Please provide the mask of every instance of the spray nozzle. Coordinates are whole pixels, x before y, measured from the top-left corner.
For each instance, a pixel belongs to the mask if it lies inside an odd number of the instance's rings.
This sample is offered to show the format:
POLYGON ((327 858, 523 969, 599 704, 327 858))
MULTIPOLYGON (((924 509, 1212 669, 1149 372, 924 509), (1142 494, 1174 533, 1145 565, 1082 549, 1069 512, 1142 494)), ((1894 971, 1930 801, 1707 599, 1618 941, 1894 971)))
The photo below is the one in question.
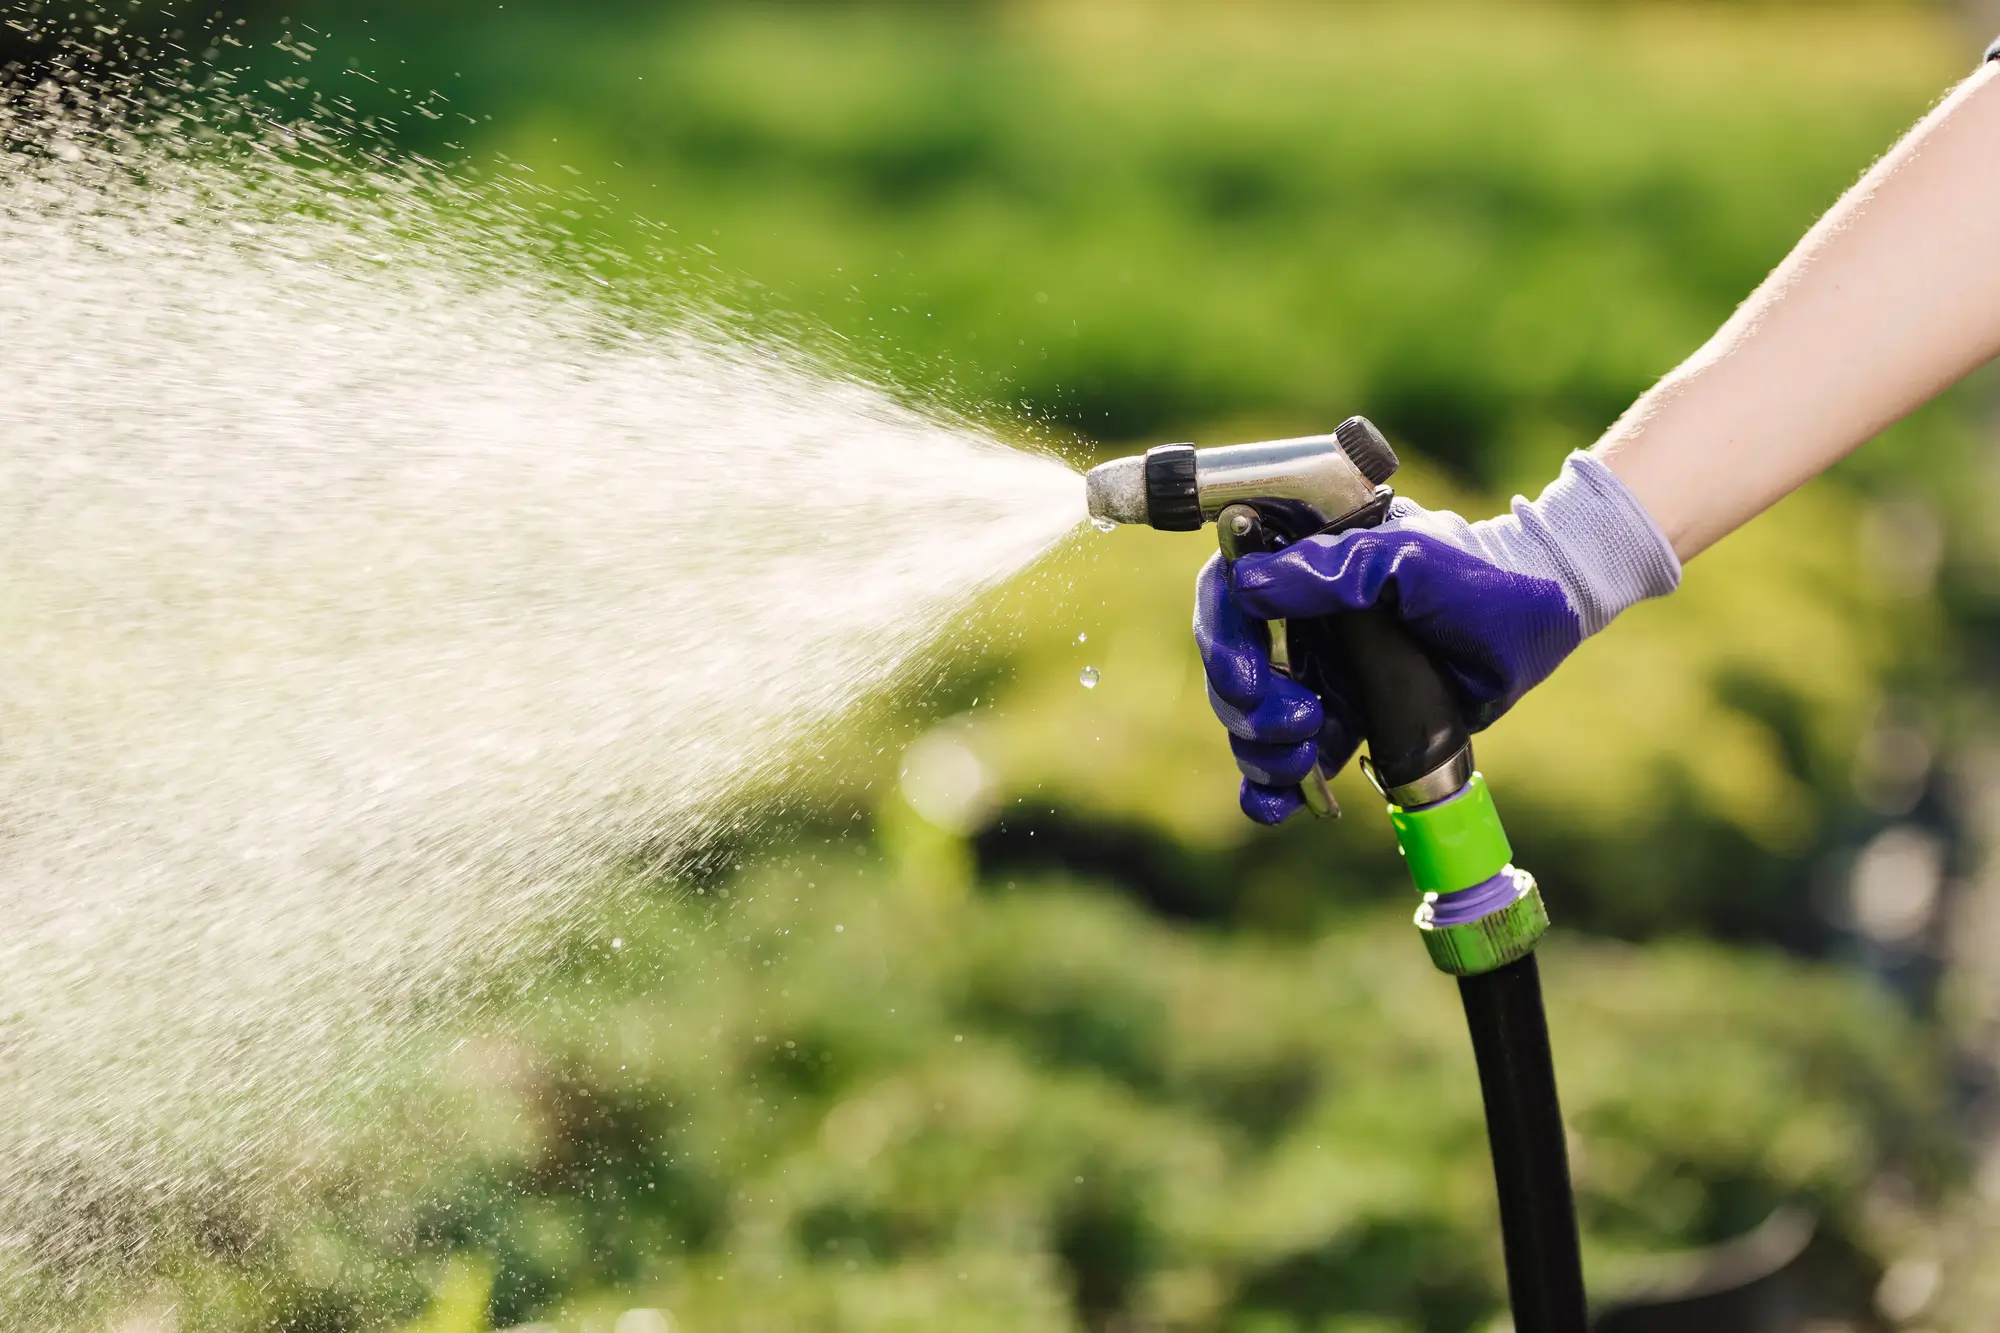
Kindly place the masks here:
MULTIPOLYGON (((1227 559, 1320 531, 1379 521, 1392 494, 1384 484, 1399 466, 1394 451, 1373 424, 1356 415, 1329 434, 1204 449, 1173 443, 1099 465, 1087 474, 1087 502, 1091 517, 1101 523, 1145 524, 1161 530, 1190 531, 1217 520, 1221 547, 1227 559)), ((1339 807, 1317 767, 1300 783, 1304 804, 1318 817, 1338 817, 1339 807)), ((1266 622, 1273 668, 1291 677, 1299 669, 1285 620, 1266 622)))
POLYGON ((1399 463, 1393 450, 1374 425, 1358 415, 1345 421, 1331 434, 1200 449, 1188 444, 1169 444, 1099 465, 1086 475, 1090 516, 1106 523, 1143 524, 1171 532, 1197 529, 1234 503, 1276 504, 1294 509, 1308 530, 1337 524, 1381 501, 1377 490, 1395 471, 1399 463))

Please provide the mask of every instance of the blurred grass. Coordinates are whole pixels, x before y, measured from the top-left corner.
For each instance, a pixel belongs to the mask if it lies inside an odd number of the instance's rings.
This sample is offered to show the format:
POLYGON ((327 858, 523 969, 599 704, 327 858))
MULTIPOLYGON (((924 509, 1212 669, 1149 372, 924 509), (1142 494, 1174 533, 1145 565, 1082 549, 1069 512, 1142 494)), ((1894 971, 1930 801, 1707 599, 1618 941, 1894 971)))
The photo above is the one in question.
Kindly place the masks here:
MULTIPOLYGON (((439 1295, 421 1330, 473 1328, 451 1313, 488 1274, 500 1324, 534 1314, 567 1329, 632 1305, 672 1308, 686 1329, 1054 1328, 1058 1327, 1313 1328, 1365 1314, 1396 1328, 1470 1329, 1501 1305, 1502 1289, 1478 1093, 1451 986, 1413 947, 1401 908, 1373 908, 1311 942, 1229 938, 1168 923, 1087 884, 1056 877, 979 885, 944 872, 916 831, 885 859, 863 839, 795 846, 694 897, 629 897, 579 937, 564 968, 509 1021, 456 1051, 443 1085, 376 1130, 377 1159, 261 1257, 289 1279, 235 1327, 267 1327, 288 1308, 326 1311, 330 1327, 369 1327, 429 1281, 439 1295)), ((1856 1226, 1852 1202, 1880 1167, 1932 1168, 1933 1058, 1905 1015, 1864 983, 1812 965, 1691 944, 1642 951, 1566 938, 1549 949, 1547 972, 1594 1270, 1606 1295, 1632 1256, 1742 1232, 1782 1200, 1819 1205, 1835 1229, 1856 1226)))
MULTIPOLYGON (((236 1250, 194 1237, 169 1266, 186 1328, 471 1329, 533 1317, 596 1333, 630 1305, 671 1307, 683 1329, 1473 1329, 1502 1298, 1477 1092, 1452 993, 1409 937, 1402 876, 1372 796, 1343 779, 1344 823, 1256 833, 1234 812, 1235 773, 1205 707, 1185 624, 1200 536, 1085 533, 942 643, 934 674, 904 682, 781 791, 791 818, 688 885, 624 885, 557 968, 367 1130, 373 1160, 236 1250), (904 742, 924 732, 975 755, 990 786, 963 830, 929 824, 905 802, 904 742)), ((1212 442, 1315 430, 1365 410, 1409 453, 1408 493, 1482 514, 1540 480, 1706 335, 1806 225, 1974 56, 1933 6, 993 3, 989 5, 312 3, 240 6, 243 81, 277 100, 379 117, 396 143, 541 185, 541 219, 633 289, 720 297, 746 337, 798 340, 825 358, 1084 454, 1167 437, 1212 442)), ((1944 731, 1964 721, 1953 685, 1995 621, 1977 404, 1957 394, 1697 562, 1676 598, 1634 610, 1479 743, 1521 859, 1542 877, 1562 925, 1546 967, 1594 1275, 1610 1291, 1649 1256, 1740 1234, 1783 1201, 1812 1206, 1862 1288, 1890 1255, 1868 1204, 1885 1180, 1925 1198, 1951 1178, 1946 1063, 1934 1023, 1821 956, 1840 947, 1818 892, 1886 817, 1855 792, 1856 750, 1891 707, 1944 731), (1937 579, 1885 579, 1865 539, 1891 501, 1947 524, 1937 579)))

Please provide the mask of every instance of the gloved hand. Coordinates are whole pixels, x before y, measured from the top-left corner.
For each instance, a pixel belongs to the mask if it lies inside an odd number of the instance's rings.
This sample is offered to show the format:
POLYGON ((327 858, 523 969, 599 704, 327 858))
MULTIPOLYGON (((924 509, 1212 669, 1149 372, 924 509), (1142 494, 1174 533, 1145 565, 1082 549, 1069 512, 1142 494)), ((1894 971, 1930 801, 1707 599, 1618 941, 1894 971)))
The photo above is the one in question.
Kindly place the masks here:
POLYGON ((1666 538, 1620 480, 1593 455, 1578 453, 1533 504, 1517 496, 1509 515, 1475 523, 1398 498, 1381 526, 1303 540, 1278 553, 1245 555, 1232 565, 1217 555, 1198 576, 1194 628, 1208 680, 1211 704, 1228 731, 1243 781, 1240 802, 1258 823, 1278 824, 1302 806, 1298 784, 1316 763, 1330 776, 1348 762, 1363 736, 1356 701, 1336 686, 1324 701, 1271 668, 1261 620, 1320 616, 1384 605, 1393 611, 1454 687, 1470 731, 1487 727, 1551 672, 1580 642, 1636 601, 1670 592, 1680 581, 1680 564, 1666 538))

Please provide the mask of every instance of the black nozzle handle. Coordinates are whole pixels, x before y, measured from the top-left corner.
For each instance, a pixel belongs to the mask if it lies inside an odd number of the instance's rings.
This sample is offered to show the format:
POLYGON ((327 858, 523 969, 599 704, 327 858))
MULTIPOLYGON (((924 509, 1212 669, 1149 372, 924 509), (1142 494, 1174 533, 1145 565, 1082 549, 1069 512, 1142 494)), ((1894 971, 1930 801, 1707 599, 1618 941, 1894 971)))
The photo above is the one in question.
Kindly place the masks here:
MULTIPOLYGON (((1468 749, 1470 737, 1454 690, 1422 647, 1413 640, 1391 607, 1379 606, 1368 610, 1288 622, 1294 676, 1323 699, 1337 691, 1353 699, 1359 709, 1370 760, 1379 784, 1388 792, 1438 772, 1468 749)), ((1272 515, 1276 528, 1285 516, 1272 515)))
POLYGON ((1417 782, 1448 764, 1469 745, 1469 736, 1456 695, 1429 656, 1411 637, 1391 609, 1378 607, 1325 620, 1362 714, 1370 758, 1382 787, 1390 790, 1417 782))
MULTIPOLYGON (((1291 675, 1324 699, 1337 691, 1358 705, 1374 775, 1386 794, 1450 770, 1455 761, 1470 764, 1469 736, 1455 692, 1424 650, 1410 636, 1391 605, 1368 610, 1287 622, 1291 675)), ((1376 526, 1386 517, 1394 493, 1383 482, 1398 469, 1394 450, 1366 418, 1352 416, 1334 432, 1341 450, 1365 478, 1375 484, 1375 500, 1328 527, 1326 517, 1310 506, 1270 497, 1231 505, 1218 518, 1220 543, 1227 559, 1251 550, 1271 551, 1324 532, 1376 526)), ((1167 482, 1185 469, 1194 523, 1199 521, 1194 450, 1189 446, 1161 446, 1146 455, 1149 496, 1168 489, 1167 482)), ((1422 803, 1442 798, 1448 791, 1426 796, 1422 803)))

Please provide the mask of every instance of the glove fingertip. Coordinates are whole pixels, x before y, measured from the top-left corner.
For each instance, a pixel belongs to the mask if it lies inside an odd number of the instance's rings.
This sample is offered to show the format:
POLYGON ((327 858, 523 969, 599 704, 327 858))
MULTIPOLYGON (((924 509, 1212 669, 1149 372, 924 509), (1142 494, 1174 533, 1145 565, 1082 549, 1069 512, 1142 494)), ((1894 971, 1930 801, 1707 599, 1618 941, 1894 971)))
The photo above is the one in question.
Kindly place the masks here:
POLYGON ((1316 738, 1324 727, 1324 710, 1318 695, 1283 676, 1273 676, 1268 685, 1266 696, 1260 704, 1248 713, 1249 732, 1247 738, 1273 744, 1295 744, 1316 738))
POLYGON ((1296 787, 1273 787, 1245 779, 1239 793, 1239 805, 1247 817, 1260 824, 1274 826, 1282 823, 1303 806, 1303 798, 1296 787))
POLYGON ((1272 744, 1231 737, 1231 746, 1240 772, 1254 782, 1276 787, 1296 784, 1304 780, 1317 762, 1317 745, 1311 740, 1294 744, 1272 744))

